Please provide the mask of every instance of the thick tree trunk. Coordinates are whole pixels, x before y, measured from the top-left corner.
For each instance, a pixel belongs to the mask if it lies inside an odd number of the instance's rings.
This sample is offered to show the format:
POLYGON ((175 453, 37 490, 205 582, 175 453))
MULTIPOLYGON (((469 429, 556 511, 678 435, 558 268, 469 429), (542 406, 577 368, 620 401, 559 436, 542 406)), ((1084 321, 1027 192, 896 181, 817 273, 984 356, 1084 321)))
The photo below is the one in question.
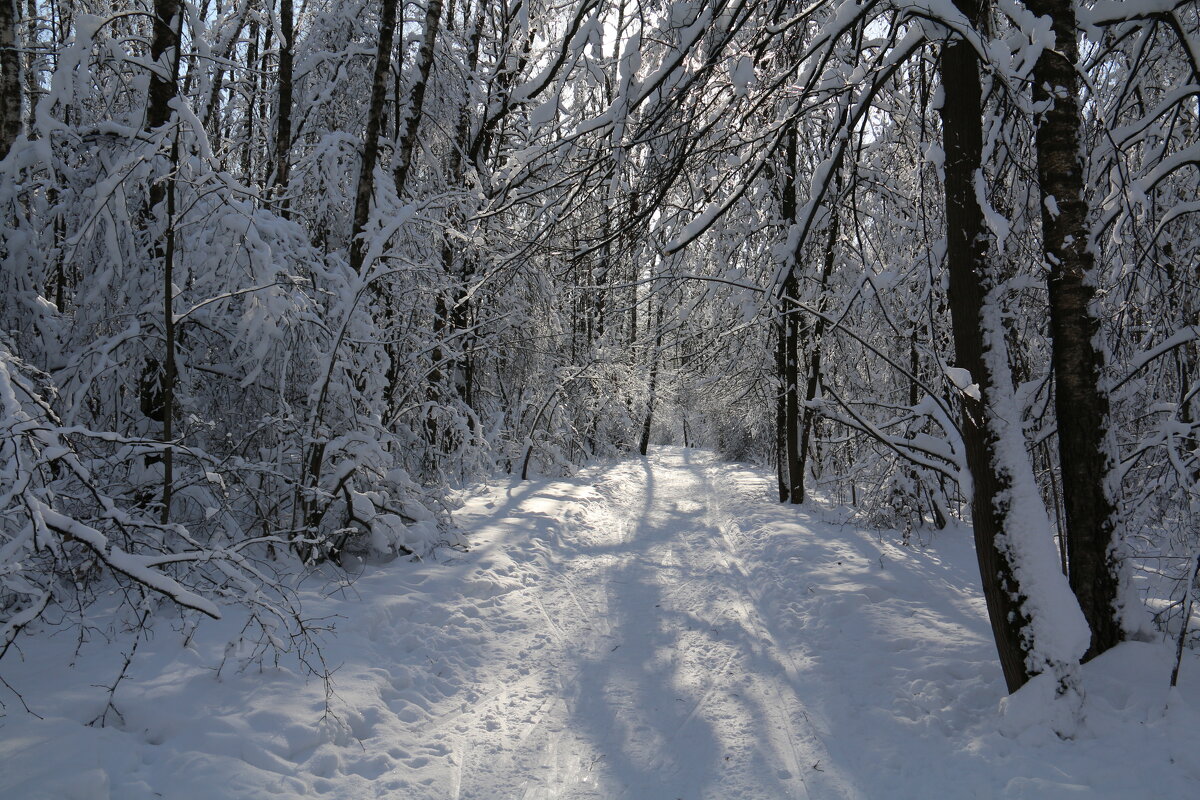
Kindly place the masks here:
MULTIPOLYGON (((628 335, 626 343, 631 352, 637 338, 638 324, 638 267, 639 259, 634 255, 628 259, 629 267, 628 335)), ((637 218, 640 211, 639 195, 635 192, 629 196, 631 218, 637 218)))
POLYGON ((15 0, 0 0, 0 159, 5 158, 21 131, 21 100, 20 59, 17 34, 18 18, 15 0))
POLYGON ((150 77, 145 126, 146 130, 153 130, 165 124, 171 116, 170 101, 177 95, 177 80, 178 38, 177 31, 181 9, 180 0, 154 0, 154 17, 150 56, 153 67, 150 77))
MULTIPOLYGON (((978 58, 973 48, 959 38, 946 43, 941 55, 941 77, 945 95, 941 111, 945 154, 945 199, 949 296, 957 367, 968 370, 979 388, 980 400, 963 395, 962 436, 973 485, 972 510, 974 535, 985 599, 1008 691, 1015 691, 1029 679, 1021 632, 1025 622, 1012 566, 996 543, 1004 535, 1006 495, 1011 488, 1010 478, 998 468, 997 438, 988 425, 989 401, 993 384, 1004 376, 993 376, 985 357, 985 335, 982 321, 988 266, 984 216, 976 195, 974 179, 981 167, 983 146, 982 95, 978 58)), ((982 18, 978 0, 956 0, 956 6, 974 20, 982 18)))
POLYGON ((273 161, 272 195, 279 203, 280 214, 286 219, 290 216, 288 200, 285 195, 289 178, 292 129, 294 38, 293 0, 280 0, 279 20, 281 37, 278 56, 278 102, 273 161))
MULTIPOLYGON (((176 327, 173 308, 176 241, 176 180, 172 177, 166 181, 165 212, 168 219, 162 245, 162 262, 164 349, 165 353, 162 380, 163 407, 162 412, 162 441, 168 445, 163 456, 164 475, 160 522, 164 525, 169 524, 173 494, 173 451, 169 446, 173 438, 174 392, 177 382, 176 327)), ((170 162, 172 175, 179 160, 179 133, 177 129, 173 134, 170 162)))
POLYGON ((1082 120, 1079 104, 1078 53, 1075 10, 1070 0, 1027 0, 1030 11, 1051 18, 1055 46, 1043 50, 1034 68, 1034 100, 1046 106, 1037 125, 1036 143, 1045 257, 1049 272, 1048 282, 1057 422, 1070 583, 1093 633, 1088 659, 1118 644, 1124 638, 1119 618, 1119 523, 1115 500, 1108 488, 1115 480, 1109 432, 1109 401, 1100 384, 1104 363, 1103 353, 1095 346, 1100 324, 1093 311, 1095 258, 1087 223, 1080 135, 1082 120))
POLYGON ((783 355, 784 421, 785 460, 787 469, 787 499, 790 504, 803 503, 804 489, 803 457, 801 452, 800 431, 801 407, 799 393, 799 312, 797 300, 798 284, 794 271, 790 271, 783 285, 782 311, 783 317, 784 341, 783 355))
POLYGON ((780 503, 787 502, 790 496, 789 467, 787 460, 787 440, 786 429, 787 409, 786 382, 784 376, 786 372, 786 332, 782 319, 778 319, 773 326, 775 334, 776 400, 776 459, 778 494, 780 503))

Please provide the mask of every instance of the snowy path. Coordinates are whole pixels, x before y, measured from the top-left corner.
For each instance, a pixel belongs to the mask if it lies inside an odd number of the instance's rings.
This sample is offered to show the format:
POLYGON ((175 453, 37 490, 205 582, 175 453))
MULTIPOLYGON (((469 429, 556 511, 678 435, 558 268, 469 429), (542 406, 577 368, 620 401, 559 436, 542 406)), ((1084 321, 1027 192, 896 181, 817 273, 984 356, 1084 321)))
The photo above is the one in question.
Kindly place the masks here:
MULTIPOLYGON (((738 527, 722 513, 706 456, 686 451, 661 451, 647 461, 627 462, 605 472, 595 487, 578 486, 566 493, 562 485, 523 495, 515 491, 512 515, 541 515, 558 522, 553 543, 531 540, 528 553, 536 579, 525 589, 505 595, 506 612, 523 621, 520 678, 515 684, 502 671, 478 690, 484 698, 456 720, 451 740, 460 771, 455 776, 453 797, 687 797, 798 798, 835 796, 834 785, 819 769, 826 753, 788 676, 797 672, 790 654, 779 646, 737 550, 738 527)), ((506 532, 505 523, 480 532, 506 532)))
POLYGON ((983 608, 968 530, 944 530, 926 547, 903 547, 898 534, 836 525, 773 501, 770 475, 696 451, 658 447, 648 458, 592 467, 570 479, 492 484, 455 514, 472 547, 419 564, 401 561, 371 568, 336 592, 316 578, 300 588, 307 614, 337 628, 324 645, 324 659, 336 672, 333 697, 285 663, 213 670, 240 631, 237 616, 204 625, 191 637, 165 614, 116 696, 120 724, 104 728, 85 727, 103 708, 103 689, 119 669, 128 640, 95 635, 77 656, 71 635, 30 639, 2 677, 28 697, 43 720, 23 713, 9 694, 0 724, 0 800, 259 800, 300 797, 407 800, 920 800, 927 798, 1200 797, 1200 766, 1193 755, 1200 724, 1200 660, 1190 655, 1179 691, 1167 694, 1171 645, 1129 643, 1087 666, 1087 718, 1076 741, 1063 742, 1038 720, 1042 704, 1035 690, 1006 702, 983 608))

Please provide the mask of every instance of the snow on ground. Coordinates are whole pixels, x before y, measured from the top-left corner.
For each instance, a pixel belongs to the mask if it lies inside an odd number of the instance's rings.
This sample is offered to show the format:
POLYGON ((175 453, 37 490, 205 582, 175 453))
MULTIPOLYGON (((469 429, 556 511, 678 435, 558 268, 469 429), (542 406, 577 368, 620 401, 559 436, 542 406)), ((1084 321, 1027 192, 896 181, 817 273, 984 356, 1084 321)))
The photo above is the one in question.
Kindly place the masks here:
POLYGON ((769 476, 690 449, 659 448, 649 457, 588 469, 571 480, 494 484, 456 514, 472 545, 469 553, 446 550, 430 561, 370 567, 347 589, 303 589, 306 612, 314 617, 338 616, 324 658, 338 669, 328 709, 323 685, 287 667, 214 671, 239 621, 206 622, 188 645, 164 619, 116 695, 123 724, 102 728, 85 726, 105 705, 101 688, 119 670, 124 642, 93 637, 70 667, 75 641, 69 634, 25 642, 20 657, 4 660, 3 675, 45 719, 28 716, 1 686, 7 714, 0 723, 0 798, 81 800, 267 798, 627 798, 632 799, 1199 797, 1200 659, 1188 655, 1178 691, 1167 693, 1171 651, 1165 644, 1128 643, 1084 668, 1086 720, 1075 741, 1062 741, 1044 725, 1038 685, 1002 703, 1003 683, 988 632, 968 531, 940 532, 927 548, 900 547, 897 536, 840 526, 772 502, 769 476))

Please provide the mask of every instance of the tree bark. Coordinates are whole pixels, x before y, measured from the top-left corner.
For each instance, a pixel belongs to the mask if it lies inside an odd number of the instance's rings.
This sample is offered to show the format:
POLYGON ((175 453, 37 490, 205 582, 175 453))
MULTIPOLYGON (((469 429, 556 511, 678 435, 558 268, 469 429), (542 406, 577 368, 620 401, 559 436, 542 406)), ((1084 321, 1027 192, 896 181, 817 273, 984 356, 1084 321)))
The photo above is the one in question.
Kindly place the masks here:
POLYGON ((387 81, 389 76, 396 23, 397 0, 382 0, 379 38, 359 178, 357 186, 350 244, 350 269, 357 274, 362 274, 367 246, 362 235, 368 223, 374 195, 374 170, 378 161, 379 141, 387 90, 387 81))
MULTIPOLYGON (((824 315, 815 317, 810 334, 807 383, 799 427, 798 472, 801 477, 799 499, 792 501, 802 503, 806 497, 803 478, 807 472, 808 457, 812 435, 817 419, 813 405, 821 384, 821 364, 822 342, 827 324, 824 315)), ((826 289, 834 268, 839 230, 839 219, 836 204, 831 203, 829 211, 830 215, 829 233, 824 254, 819 288, 820 294, 817 300, 817 310, 823 312, 826 305, 826 289)), ((841 181, 839 177, 834 197, 840 194, 841 181)))
POLYGON ((176 76, 179 45, 177 31, 181 9, 180 0, 154 0, 154 13, 153 32, 150 51, 150 59, 153 66, 150 77, 145 126, 146 130, 153 130, 167 123, 171 115, 170 102, 177 94, 177 83, 176 76), (164 62, 164 55, 170 59, 170 63, 164 62))
MULTIPOLYGON (((778 356, 779 379, 782 396, 779 438, 783 441, 781 478, 782 500, 795 504, 802 503, 804 494, 802 458, 800 454, 799 345, 799 310, 797 306, 798 281, 796 276, 797 262, 796 252, 788 253, 788 260, 779 290, 779 305, 781 341, 778 356)), ((781 219, 786 236, 791 236, 797 217, 796 186, 798 147, 798 132, 794 125, 788 133, 785 149, 785 160, 780 198, 781 219)))
POLYGON ((793 265, 783 283, 782 309, 784 336, 783 358, 784 424, 785 458, 787 469, 787 501, 792 504, 802 503, 804 496, 804 477, 800 438, 799 357, 799 313, 797 297, 798 287, 793 265))
MULTIPOLYGON (((1021 632, 1024 626, 1019 593, 1011 564, 996 542, 1004 533, 1006 496, 1011 487, 1009 476, 998 468, 997 437, 988 425, 990 391, 997 380, 1006 379, 992 374, 985 357, 985 334, 982 322, 988 267, 984 216, 976 195, 974 179, 982 164, 983 140, 982 112, 983 103, 978 56, 967 42, 954 38, 943 47, 940 68, 945 97, 941 111, 945 156, 945 208, 947 232, 948 291, 957 366, 969 371, 979 388, 980 400, 963 395, 961 427, 967 462, 973 483, 972 512, 975 543, 988 613, 1008 691, 1013 692, 1029 680, 1021 632)), ((955 5, 976 23, 983 17, 979 0, 955 0, 955 5)))
POLYGON ((779 503, 787 502, 790 496, 789 467, 787 460, 787 437, 786 433, 787 405, 785 374, 786 370, 786 333, 782 319, 778 319, 773 326, 775 337, 776 398, 776 465, 779 503))
POLYGON ((256 115, 255 111, 258 100, 258 70, 259 24, 257 15, 252 15, 249 23, 247 49, 245 68, 245 80, 248 85, 245 90, 246 132, 241 152, 241 164, 243 181, 248 187, 254 184, 254 147, 256 115))
MULTIPOLYGON (((394 176, 397 195, 403 198, 412 162, 426 89, 434 60, 434 52, 441 19, 443 0, 427 0, 422 42, 418 51, 414 80, 405 109, 403 110, 402 135, 397 143, 394 165, 394 176)), ((398 108, 396 114, 402 114, 398 108)))
POLYGON ((280 28, 281 38, 278 55, 278 102, 273 161, 272 195, 279 203, 279 211, 284 220, 290 217, 289 204, 286 193, 290 167, 290 150, 292 134, 293 76, 294 54, 294 25, 292 0, 280 0, 280 28))
POLYGON ((1119 618, 1120 585, 1118 556, 1120 531, 1116 502, 1107 487, 1115 482, 1109 431, 1109 399, 1100 386, 1105 358, 1096 345, 1100 324, 1092 308, 1095 295, 1095 255, 1088 227, 1081 150, 1082 117, 1079 105, 1078 53, 1075 10, 1070 0, 1027 0, 1027 7, 1039 16, 1050 16, 1055 39, 1054 47, 1043 50, 1034 66, 1034 102, 1045 106, 1036 129, 1037 164, 1042 203, 1043 244, 1047 266, 1056 410, 1070 583, 1092 631, 1092 639, 1085 660, 1112 648, 1124 638, 1119 618))
MULTIPOLYGON (((172 143, 165 181, 153 181, 150 196, 150 212, 165 201, 166 225, 161 238, 155 238, 152 249, 155 260, 162 269, 164 353, 161 380, 162 414, 162 440, 167 446, 163 454, 163 485, 160 518, 161 524, 169 524, 173 494, 173 451, 170 446, 173 437, 174 391, 177 382, 176 335, 173 302, 175 290, 174 285, 176 191, 175 171, 179 161, 179 136, 176 130, 172 136, 172 143)), ((153 130, 168 123, 173 113, 169 103, 178 95, 182 9, 180 0, 155 0, 156 13, 151 56, 156 69, 151 75, 147 120, 149 129, 153 130), (158 73, 163 69, 169 70, 165 78, 158 73)))
POLYGON ((162 378, 162 440, 167 446, 163 455, 163 486, 160 524, 169 524, 173 494, 173 450, 170 445, 173 438, 174 392, 177 382, 176 327, 173 308, 174 288, 174 265, 176 249, 176 181, 173 174, 179 159, 179 130, 173 132, 170 162, 171 175, 166 182, 165 212, 168 218, 161 248, 163 285, 164 364, 162 378))
MULTIPOLYGON (((166 445, 162 454, 163 478, 160 522, 169 523, 173 489, 173 451, 169 445, 173 436, 174 392, 177 373, 175 323, 173 308, 175 241, 174 225, 175 209, 175 172, 179 159, 178 132, 173 135, 169 159, 164 176, 152 175, 147 203, 138 215, 141 231, 148 239, 150 263, 161 270, 163 295, 162 318, 164 341, 162 363, 153 358, 148 361, 142 374, 140 387, 142 411, 151 419, 162 423, 161 441, 166 445), (154 228, 154 211, 164 206, 167 221, 161 234, 154 228)), ((180 32, 182 21, 180 0, 155 0, 153 30, 150 51, 151 69, 145 116, 145 130, 152 134, 168 124, 174 112, 170 103, 177 97, 180 62, 180 32)))
POLYGON ((21 100, 20 59, 17 34, 18 20, 16 0, 0 0, 0 160, 6 157, 21 131, 21 100))
POLYGON ((656 332, 654 349, 652 353, 649 378, 647 407, 639 444, 639 451, 642 456, 647 455, 650 441, 657 393, 658 376, 659 372, 663 339, 663 303, 659 302, 655 316, 656 332))

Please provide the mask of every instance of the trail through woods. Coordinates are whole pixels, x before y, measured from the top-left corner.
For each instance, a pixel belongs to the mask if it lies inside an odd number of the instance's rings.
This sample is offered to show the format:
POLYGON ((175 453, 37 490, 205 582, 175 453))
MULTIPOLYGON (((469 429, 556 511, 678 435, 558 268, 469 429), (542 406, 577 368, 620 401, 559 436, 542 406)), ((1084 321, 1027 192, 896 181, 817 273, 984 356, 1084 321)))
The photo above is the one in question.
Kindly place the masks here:
POLYGON ((1200 781, 1194 757, 1200 667, 1190 655, 1179 691, 1168 695, 1169 645, 1130 643, 1103 656, 1085 669, 1086 721, 1076 741, 1060 741, 1041 717, 1047 702, 1036 681, 1007 702, 992 648, 967 529, 954 529, 904 548, 895 532, 864 532, 772 502, 770 476, 699 451, 664 447, 639 458, 589 468, 570 480, 495 483, 470 498, 455 516, 471 546, 467 553, 443 550, 422 565, 399 561, 372 567, 336 592, 316 583, 300 589, 308 613, 337 627, 325 645, 325 659, 337 671, 327 714, 323 687, 283 666, 212 669, 239 625, 233 618, 203 625, 187 644, 163 620, 114 698, 121 717, 104 728, 82 725, 102 708, 104 693, 92 684, 110 683, 127 642, 95 640, 73 659, 69 636, 31 640, 4 677, 29 696, 43 721, 22 713, 10 699, 0 732, 0 798, 242 798, 299 797, 436 799, 549 798, 998 798, 1192 796, 1200 781))
MULTIPOLYGON (((669 450, 601 472, 595 487, 562 485, 512 496, 513 509, 500 509, 497 533, 512 512, 549 524, 550 540, 532 539, 513 567, 535 580, 508 602, 509 612, 526 621, 522 663, 515 666, 520 678, 487 686, 487 700, 456 726, 462 796, 485 797, 496 787, 509 786, 528 797, 783 797, 836 796, 846 784, 830 765, 821 734, 796 688, 797 655, 781 645, 754 585, 761 578, 748 570, 739 553, 743 533, 724 512, 709 458, 692 451, 669 450)), ((741 488, 735 482, 722 488, 735 494, 741 488)))
POLYGON ((659 0, 292 0, 0 1, 0 800, 621 798, 652 799, 1200 797, 1200 280, 1200 3, 1187 0, 939 0, 935 2, 659 0))

